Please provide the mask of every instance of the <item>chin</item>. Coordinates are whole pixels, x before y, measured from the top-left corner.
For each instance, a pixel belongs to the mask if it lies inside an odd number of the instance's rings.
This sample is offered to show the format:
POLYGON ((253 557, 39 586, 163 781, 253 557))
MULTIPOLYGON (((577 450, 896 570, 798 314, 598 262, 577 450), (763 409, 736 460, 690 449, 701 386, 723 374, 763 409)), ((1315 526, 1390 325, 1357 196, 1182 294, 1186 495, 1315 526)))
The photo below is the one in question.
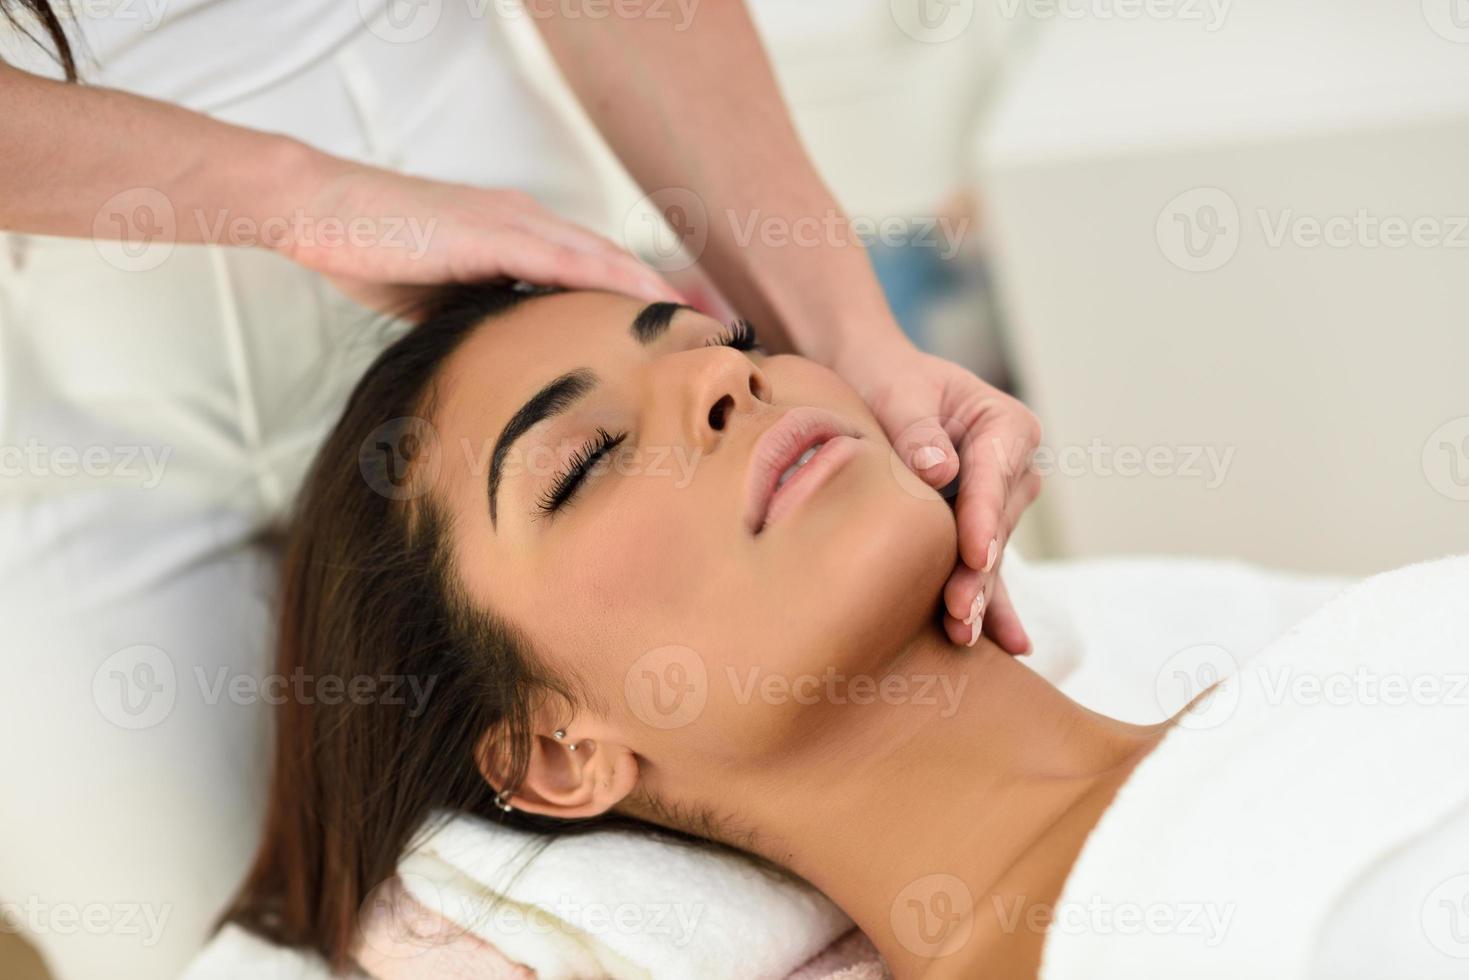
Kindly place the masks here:
MULTIPOLYGON (((804 549, 800 573, 785 581, 800 583, 769 602, 758 627, 768 641, 750 646, 767 652, 759 664, 745 662, 744 669, 756 668, 760 678, 776 675, 783 686, 805 677, 818 679, 812 690, 827 691, 826 677, 833 674, 838 691, 849 692, 856 677, 881 682, 918 634, 932 622, 957 557, 956 527, 949 507, 936 493, 931 501, 881 499, 861 507, 838 508, 811 522, 812 540, 824 543, 804 549)), ((827 713, 852 711, 848 700, 831 701, 819 696, 814 700, 761 701, 758 711, 743 710, 740 716, 740 758, 753 765, 771 765, 805 743, 816 720, 827 713)))
POLYGON ((957 532, 952 510, 939 494, 921 483, 926 493, 912 493, 884 474, 865 482, 872 492, 848 492, 839 505, 808 513, 792 550, 802 566, 795 580, 802 582, 801 599, 785 604, 792 636, 803 638, 794 659, 807 662, 796 670, 822 671, 830 667, 846 672, 883 673, 885 666, 934 615, 957 558, 957 532))

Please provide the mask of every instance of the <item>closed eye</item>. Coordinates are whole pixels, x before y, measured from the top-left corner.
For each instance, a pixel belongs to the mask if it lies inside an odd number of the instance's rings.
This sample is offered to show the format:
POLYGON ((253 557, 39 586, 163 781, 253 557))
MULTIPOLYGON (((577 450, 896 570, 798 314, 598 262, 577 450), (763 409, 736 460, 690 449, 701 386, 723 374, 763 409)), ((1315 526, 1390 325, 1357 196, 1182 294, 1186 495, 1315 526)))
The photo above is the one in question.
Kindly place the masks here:
POLYGON ((760 344, 753 325, 746 319, 737 319, 723 328, 722 332, 706 341, 705 346, 726 346, 743 351, 755 351, 764 352, 764 347, 760 344))
POLYGON ((549 516, 561 508, 573 498, 591 469, 605 456, 613 450, 627 438, 626 431, 615 435, 598 426, 597 437, 578 450, 565 468, 553 481, 551 485, 541 496, 537 502, 537 509, 541 514, 549 516))

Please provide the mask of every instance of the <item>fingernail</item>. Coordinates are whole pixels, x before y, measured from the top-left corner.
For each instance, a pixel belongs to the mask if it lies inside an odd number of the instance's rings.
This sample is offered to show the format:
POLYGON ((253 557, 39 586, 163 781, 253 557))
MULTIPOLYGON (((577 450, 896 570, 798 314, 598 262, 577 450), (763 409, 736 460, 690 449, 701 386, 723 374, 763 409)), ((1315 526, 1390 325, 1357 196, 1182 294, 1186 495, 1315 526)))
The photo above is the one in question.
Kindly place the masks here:
POLYGON ((988 546, 986 560, 982 570, 986 572, 990 571, 994 566, 998 556, 999 550, 998 538, 992 538, 988 546))
POLYGON ((971 627, 971 636, 966 646, 971 647, 975 645, 981 633, 982 623, 982 617, 975 619, 971 627))
POLYGON ((946 456, 943 450, 933 446, 925 446, 916 451, 913 456, 913 464, 916 469, 925 470, 943 462, 946 456))
POLYGON ((972 602, 969 614, 963 621, 965 625, 970 625, 975 619, 979 618, 984 607, 984 598, 983 591, 976 595, 972 602))

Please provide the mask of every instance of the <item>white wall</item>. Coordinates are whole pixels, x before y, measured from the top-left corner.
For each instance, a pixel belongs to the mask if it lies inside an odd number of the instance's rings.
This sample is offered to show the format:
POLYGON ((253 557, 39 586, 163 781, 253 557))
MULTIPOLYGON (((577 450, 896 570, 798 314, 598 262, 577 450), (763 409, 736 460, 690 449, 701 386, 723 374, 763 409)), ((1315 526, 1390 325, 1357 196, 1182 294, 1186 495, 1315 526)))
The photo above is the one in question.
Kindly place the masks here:
POLYGON ((1027 65, 1011 80, 985 145, 981 175, 1001 259, 1000 279, 1021 375, 1052 446, 1072 453, 1069 467, 1058 457, 1043 500, 1051 541, 1062 555, 1156 552, 1237 556, 1284 567, 1361 573, 1469 548, 1469 166, 1469 30, 1430 16, 1434 2, 1236 0, 1215 30, 1180 20, 1057 19, 1048 24, 1027 65), (1164 446, 1151 475, 1121 476, 1118 454, 1164 446), (1391 245, 1383 221, 1422 228, 1418 244, 1391 245), (1333 220, 1339 246, 1311 243, 1312 223, 1333 220), (1212 480, 1194 450, 1229 462, 1212 480))

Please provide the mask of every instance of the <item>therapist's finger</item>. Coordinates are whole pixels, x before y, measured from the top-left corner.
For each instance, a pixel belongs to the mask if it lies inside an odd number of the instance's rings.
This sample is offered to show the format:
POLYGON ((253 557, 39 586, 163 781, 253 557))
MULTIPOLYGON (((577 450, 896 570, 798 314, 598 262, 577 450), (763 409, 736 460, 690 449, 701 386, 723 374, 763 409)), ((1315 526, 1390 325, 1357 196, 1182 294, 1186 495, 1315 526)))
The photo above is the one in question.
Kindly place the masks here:
POLYGON ((1028 652, 1029 642, 998 572, 980 572, 959 563, 944 590, 944 623, 946 633, 951 641, 960 646, 973 646, 981 635, 987 635, 1006 652, 1016 656, 1028 652))
MULTIPOLYGON (((474 250, 461 248, 451 279, 462 282, 504 277, 572 289, 599 289, 631 295, 650 301, 685 302, 680 295, 657 276, 650 282, 639 281, 647 270, 631 256, 590 256, 536 239, 501 235, 499 244, 489 254, 477 254, 474 250)), ((439 285, 434 281, 384 281, 332 274, 327 278, 341 291, 363 306, 399 316, 418 307, 439 285)))
POLYGON ((974 645, 983 631, 989 598, 985 574, 958 563, 944 589, 944 627, 949 639, 958 646, 969 647, 974 645))
POLYGON ((1020 402, 1008 398, 980 418, 961 442, 961 477, 955 503, 960 556, 967 566, 983 571, 993 570, 1002 545, 1025 506, 1034 500, 1040 489, 1040 478, 1029 464, 1041 436, 1039 422, 1020 402))
POLYGON ((1032 651, 1032 643, 1011 600, 1003 579, 996 576, 993 591, 990 597, 983 630, 1000 647, 1013 655, 1023 655, 1032 651))
POLYGON ((517 228, 527 235, 584 255, 599 257, 618 268, 630 262, 633 268, 646 281, 647 289, 631 293, 653 301, 682 302, 684 298, 657 273, 639 260, 630 252, 603 236, 565 219, 542 207, 535 205, 520 212, 517 218, 517 228))
POLYGON ((656 273, 631 255, 622 251, 585 252, 531 235, 521 235, 498 252, 494 262, 497 273, 540 285, 559 286, 570 289, 606 290, 633 296, 652 302, 682 302, 680 294, 656 273))
POLYGON ((526 234, 533 235, 554 244, 563 245, 576 251, 592 254, 632 257, 629 251, 603 236, 544 209, 533 212, 522 214, 517 218, 517 227, 526 234))
POLYGON ((883 422, 888 431, 898 433, 893 446, 894 451, 904 463, 926 483, 935 489, 941 489, 954 479, 960 468, 959 455, 949 435, 933 412, 932 395, 921 387, 909 386, 894 392, 884 406, 883 422))
POLYGON ((990 637, 1002 650, 1013 655, 1022 655, 1030 652, 1031 644, 1003 581, 998 574, 977 572, 961 564, 951 577, 944 594, 944 627, 950 641, 960 646, 973 646, 981 635, 990 637))
MULTIPOLYGON (((982 631, 1002 648, 1013 655, 1022 655, 1030 651, 1031 643, 1018 614, 1011 601, 1001 573, 1005 555, 1006 538, 1001 537, 996 542, 994 563, 987 572, 981 572, 980 588, 984 594, 985 618, 982 631)), ((1040 485, 1040 477, 1032 472, 1016 492, 1012 492, 1008 498, 1002 526, 1014 530, 1024 512, 1034 500, 1040 485)))

